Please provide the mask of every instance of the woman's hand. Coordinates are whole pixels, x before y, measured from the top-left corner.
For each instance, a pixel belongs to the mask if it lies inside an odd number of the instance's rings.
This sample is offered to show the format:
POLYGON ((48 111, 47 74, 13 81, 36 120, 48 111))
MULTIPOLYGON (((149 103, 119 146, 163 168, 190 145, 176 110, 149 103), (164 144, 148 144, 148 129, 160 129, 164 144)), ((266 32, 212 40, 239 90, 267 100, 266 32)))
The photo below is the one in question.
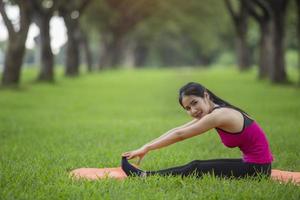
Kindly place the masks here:
POLYGON ((137 165, 139 165, 144 156, 148 153, 148 151, 146 147, 142 147, 136 150, 123 153, 122 156, 127 158, 129 160, 134 158, 137 157, 139 158, 137 162, 137 165))

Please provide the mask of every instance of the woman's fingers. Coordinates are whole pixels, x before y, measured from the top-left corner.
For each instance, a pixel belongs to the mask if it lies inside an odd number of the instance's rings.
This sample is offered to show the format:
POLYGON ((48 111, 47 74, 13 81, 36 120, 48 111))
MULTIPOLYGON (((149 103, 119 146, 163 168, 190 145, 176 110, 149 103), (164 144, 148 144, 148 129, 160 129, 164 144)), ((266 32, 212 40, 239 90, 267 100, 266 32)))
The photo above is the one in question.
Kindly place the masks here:
POLYGON ((131 159, 137 157, 138 156, 139 157, 143 157, 144 155, 144 153, 139 149, 137 150, 123 153, 122 156, 127 157, 127 159, 131 159))
POLYGON ((123 157, 127 157, 131 155, 133 153, 131 152, 126 152, 122 154, 123 157))
POLYGON ((133 152, 125 152, 127 153, 123 153, 122 156, 127 158, 128 160, 133 158, 136 156, 131 153, 133 152))
POLYGON ((126 153, 122 153, 122 156, 126 156, 125 157, 129 155, 129 152, 124 152, 126 153))

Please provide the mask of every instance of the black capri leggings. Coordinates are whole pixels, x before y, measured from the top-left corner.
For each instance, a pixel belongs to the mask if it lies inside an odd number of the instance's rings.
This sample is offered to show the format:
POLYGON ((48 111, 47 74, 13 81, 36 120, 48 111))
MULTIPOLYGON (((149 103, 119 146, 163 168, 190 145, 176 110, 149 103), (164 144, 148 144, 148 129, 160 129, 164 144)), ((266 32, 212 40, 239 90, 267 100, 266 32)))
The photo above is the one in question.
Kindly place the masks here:
POLYGON ((195 160, 185 165, 167 169, 156 171, 147 171, 145 175, 154 175, 156 174, 165 176, 170 175, 178 176, 178 175, 183 177, 187 176, 194 175, 199 178, 205 174, 209 174, 214 175, 218 177, 231 178, 238 178, 251 177, 264 176, 269 177, 271 173, 271 163, 265 164, 248 163, 243 161, 242 159, 215 159, 211 160, 195 160))

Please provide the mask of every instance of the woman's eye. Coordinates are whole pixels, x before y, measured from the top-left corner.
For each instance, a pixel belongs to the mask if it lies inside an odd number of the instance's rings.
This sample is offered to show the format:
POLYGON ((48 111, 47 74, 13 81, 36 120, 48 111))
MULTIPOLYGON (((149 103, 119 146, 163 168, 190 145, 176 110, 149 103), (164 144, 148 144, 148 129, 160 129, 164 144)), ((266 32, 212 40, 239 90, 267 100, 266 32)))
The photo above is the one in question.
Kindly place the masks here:
POLYGON ((193 105, 196 105, 198 102, 199 101, 195 101, 194 100, 193 105))

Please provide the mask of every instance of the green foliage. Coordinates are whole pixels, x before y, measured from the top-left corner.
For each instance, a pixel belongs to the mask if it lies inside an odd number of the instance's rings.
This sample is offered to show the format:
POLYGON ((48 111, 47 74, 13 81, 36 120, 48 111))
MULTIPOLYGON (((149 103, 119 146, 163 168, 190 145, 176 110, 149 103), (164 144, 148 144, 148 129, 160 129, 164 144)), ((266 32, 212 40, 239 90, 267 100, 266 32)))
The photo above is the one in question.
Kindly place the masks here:
MULTIPOLYGON (((222 35, 228 31, 229 20, 222 1, 212 1, 208 4, 204 1, 193 0, 186 2, 175 0, 168 0, 161 3, 158 9, 146 23, 150 22, 149 27, 150 27, 149 31, 153 31, 156 33, 156 37, 165 37, 162 35, 171 33, 177 35, 188 38, 197 46, 201 49, 201 54, 208 55, 212 53, 222 46, 223 46, 225 41, 222 41, 222 35), (153 28, 153 23, 157 26, 153 28)), ((180 43, 179 40, 173 40, 174 43, 180 43)))
POLYGON ((287 67, 291 67, 295 69, 298 68, 299 64, 299 54, 298 50, 288 50, 286 53, 286 61, 287 67))
POLYGON ((89 28, 93 28, 100 31, 100 32, 105 31, 107 30, 109 26, 115 22, 117 17, 117 13, 112 10, 105 2, 105 0, 95 0, 91 2, 91 3, 88 7, 85 14, 82 18, 83 24, 89 27, 89 28))
POLYGON ((225 52, 223 53, 216 59, 215 64, 218 65, 228 66, 232 66, 236 64, 236 60, 235 56, 233 52, 225 52))
POLYGON ((298 21, 297 10, 297 6, 296 1, 289 1, 288 7, 287 9, 287 13, 285 21, 286 26, 286 38, 285 42, 287 47, 290 48, 300 48, 298 47, 299 41, 299 39, 297 35, 297 27, 299 22, 298 21))
MULTIPOLYGON (((232 69, 194 70, 186 68, 174 70, 159 69, 128 71, 107 71, 100 74, 83 75, 77 79, 63 78, 62 71, 58 72, 57 84, 34 84, 30 82, 35 75, 35 71, 24 71, 23 88, 17 91, 0 90, 0 163, 0 199, 168 199, 300 199, 299 187, 289 184, 282 184, 268 180, 257 181, 253 180, 221 180, 211 177, 205 177, 201 180, 193 178, 182 179, 178 177, 152 177, 144 179, 131 178, 124 181, 106 180, 92 182, 88 181, 74 181, 67 175, 71 169, 83 167, 112 167, 119 166, 121 153, 138 147, 173 127, 191 120, 178 104, 177 97, 178 88, 188 81, 199 81, 217 94, 235 105, 244 109, 261 124, 269 139, 275 158, 273 168, 300 171, 299 153, 300 149, 299 142, 300 94, 298 89, 285 86, 273 86, 265 82, 257 82, 254 72, 240 74, 232 69)), ((241 153, 236 149, 225 148, 214 130, 205 134, 158 151, 151 152, 145 158, 141 167, 148 170, 154 170, 183 164, 195 159, 239 157, 241 153)))
POLYGON ((143 0, 138 1, 132 0, 122 0, 124 1, 116 0, 93 0, 88 8, 83 20, 88 25, 95 28, 101 32, 99 33, 114 33, 120 31, 129 32, 127 31, 132 30, 135 24, 147 17, 154 8, 156 0, 151 2, 143 0))
POLYGON ((198 60, 211 60, 221 51, 225 49, 232 48, 232 36, 233 36, 231 23, 226 10, 222 1, 214 0, 209 2, 193 0, 186 2, 177 0, 157 1, 152 1, 150 5, 145 1, 132 1, 128 0, 117 6, 113 3, 117 1, 96 0, 89 6, 85 15, 82 20, 85 27, 90 30, 94 30, 100 34, 110 35, 123 34, 123 37, 131 40, 138 44, 142 43, 148 48, 152 55, 157 54, 147 59, 158 59, 150 62, 165 64, 162 57, 167 57, 167 59, 178 58, 178 60, 167 64, 171 65, 176 64, 194 65, 204 62, 198 60), (164 56, 161 52, 163 48, 163 51, 172 52, 169 56, 164 56), (138 19, 140 20, 133 26, 127 26, 131 24, 138 19), (127 4, 126 13, 123 8, 123 4, 127 4), (148 16, 143 18, 138 16, 148 16))

